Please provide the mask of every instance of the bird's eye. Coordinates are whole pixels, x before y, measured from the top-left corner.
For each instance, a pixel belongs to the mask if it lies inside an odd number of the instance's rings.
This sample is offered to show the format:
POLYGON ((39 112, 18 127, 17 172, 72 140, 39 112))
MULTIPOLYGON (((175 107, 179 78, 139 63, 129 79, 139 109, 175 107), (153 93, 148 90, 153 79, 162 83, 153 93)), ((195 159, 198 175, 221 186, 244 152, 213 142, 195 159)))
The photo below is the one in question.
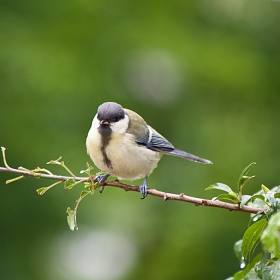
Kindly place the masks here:
POLYGON ((113 117, 113 122, 117 122, 121 119, 117 116, 113 117))

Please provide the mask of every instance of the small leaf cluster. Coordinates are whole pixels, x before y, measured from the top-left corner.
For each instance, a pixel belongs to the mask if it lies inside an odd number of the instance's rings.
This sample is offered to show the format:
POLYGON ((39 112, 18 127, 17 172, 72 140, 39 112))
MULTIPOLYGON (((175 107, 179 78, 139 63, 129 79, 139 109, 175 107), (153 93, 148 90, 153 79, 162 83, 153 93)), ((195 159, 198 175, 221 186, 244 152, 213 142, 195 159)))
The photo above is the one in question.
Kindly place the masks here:
MULTIPOLYGON (((55 186, 64 183, 64 188, 69 190, 80 183, 84 183, 84 190, 82 190, 79 197, 76 201, 73 211, 69 206, 66 211, 67 215, 67 220, 70 230, 78 230, 77 221, 77 217, 76 219, 78 207, 83 198, 89 194, 93 194, 96 188, 100 187, 100 184, 96 183, 94 180, 95 177, 91 175, 90 171, 94 168, 87 163, 87 169, 80 171, 81 174, 85 174, 88 176, 83 178, 78 178, 65 164, 63 160, 62 162, 62 157, 57 158, 59 159, 54 160, 50 160, 47 164, 52 165, 58 165, 64 168, 71 176, 67 178, 62 176, 58 178, 56 178, 58 181, 46 187, 37 188, 36 192, 40 195, 42 195, 55 186)), ((25 171, 32 175, 32 176, 36 178, 40 178, 45 174, 52 176, 54 175, 49 169, 43 168, 38 167, 31 170, 23 167, 19 167, 18 170, 25 171)), ((6 168, 11 169, 6 160, 5 148, 1 147, 3 161, 6 168)), ((24 178, 25 177, 22 175, 6 181, 6 185, 15 182, 24 178)), ((104 172, 100 172, 95 175, 100 175, 104 172)))
MULTIPOLYGON (((84 183, 84 189, 85 190, 81 191, 79 198, 76 201, 75 207, 74 207, 73 211, 69 206, 66 211, 67 215, 67 221, 70 229, 73 230, 78 230, 77 221, 77 217, 76 219, 78 207, 82 199, 89 194, 93 194, 94 192, 95 185, 92 178, 90 174, 91 169, 93 169, 92 167, 88 165, 86 170, 83 170, 79 172, 82 174, 87 174, 91 180, 90 182, 86 181, 77 180, 75 179, 76 177, 72 171, 65 165, 64 161, 61 161, 61 157, 56 160, 52 160, 47 163, 48 164, 52 164, 62 166, 72 177, 64 181, 58 181, 46 187, 42 187, 36 190, 39 195, 43 195, 47 191, 57 185, 62 183, 64 184, 64 188, 69 190, 73 188, 75 186, 81 183, 84 183)), ((49 171, 48 172, 49 174, 53 174, 49 171)))
POLYGON ((243 189, 246 183, 251 179, 255 177, 256 176, 248 176, 249 170, 250 170, 252 166, 256 164, 254 161, 253 163, 249 164, 242 172, 240 175, 237 186, 237 192, 234 192, 228 185, 221 183, 217 183, 212 185, 205 189, 208 190, 214 190, 212 189, 221 190, 227 193, 223 194, 225 193, 219 195, 219 196, 213 198, 213 200, 225 200, 234 203, 239 204, 241 209, 244 205, 246 205, 250 200, 254 200, 253 196, 245 195, 243 195, 243 189))
MULTIPOLYGON (((95 189, 95 184, 90 173, 90 172, 93 168, 92 167, 88 165, 88 168, 85 170, 81 170, 80 173, 83 174, 87 174, 91 181, 89 182, 83 182, 84 184, 84 189, 85 190, 81 191, 79 198, 76 201, 75 208, 72 210, 69 206, 66 211, 67 215, 67 222, 71 230, 78 230, 77 219, 77 213, 78 207, 83 198, 87 196, 89 194, 93 194, 95 189)), ((76 181, 72 178, 65 181, 65 188, 67 189, 71 189, 77 184, 81 182, 82 181, 76 181)))
POLYGON ((241 209, 245 205, 261 208, 265 210, 256 214, 251 214, 249 225, 244 234, 242 239, 236 242, 234 246, 234 251, 240 263, 241 270, 234 274, 234 276, 227 279, 228 280, 275 280, 280 279, 280 198, 280 187, 275 187, 271 190, 262 184, 260 191, 252 195, 243 195, 243 189, 244 185, 255 176, 248 176, 249 171, 255 163, 250 163, 242 172, 238 181, 237 192, 235 192, 228 186, 221 183, 217 183, 207 188, 209 190, 218 189, 226 192, 226 194, 222 194, 212 199, 225 200, 238 204, 241 209), (255 256, 254 254, 257 247, 259 247, 260 253, 255 256))

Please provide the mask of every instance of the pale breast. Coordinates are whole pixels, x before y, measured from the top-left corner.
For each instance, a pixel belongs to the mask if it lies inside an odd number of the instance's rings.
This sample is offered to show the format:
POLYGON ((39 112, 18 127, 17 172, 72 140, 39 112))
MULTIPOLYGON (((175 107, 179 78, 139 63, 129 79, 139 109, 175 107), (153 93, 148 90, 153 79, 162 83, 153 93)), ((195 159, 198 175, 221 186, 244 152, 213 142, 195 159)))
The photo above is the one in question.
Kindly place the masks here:
POLYGON ((101 151, 101 136, 97 130, 93 128, 92 127, 89 131, 86 141, 86 143, 87 151, 95 165, 100 169, 104 171, 104 160, 103 155, 101 151))
POLYGON ((113 133, 108 146, 105 147, 105 151, 109 160, 111 161, 112 168, 108 167, 105 163, 103 155, 101 151, 101 137, 98 131, 92 128, 89 132, 86 143, 88 152, 95 165, 101 170, 106 172, 113 176, 123 179, 132 180, 142 178, 151 173, 156 166, 162 155, 162 154, 148 149, 144 146, 136 144, 133 134, 117 134, 113 133))
POLYGON ((134 179, 142 178, 151 173, 156 167, 158 162, 163 154, 161 154, 148 149, 144 146, 136 144, 134 137, 130 134, 126 134, 122 136, 117 135, 111 139, 110 144, 106 149, 106 152, 108 157, 112 163, 113 169, 111 172, 111 175, 123 179, 133 180, 134 179))

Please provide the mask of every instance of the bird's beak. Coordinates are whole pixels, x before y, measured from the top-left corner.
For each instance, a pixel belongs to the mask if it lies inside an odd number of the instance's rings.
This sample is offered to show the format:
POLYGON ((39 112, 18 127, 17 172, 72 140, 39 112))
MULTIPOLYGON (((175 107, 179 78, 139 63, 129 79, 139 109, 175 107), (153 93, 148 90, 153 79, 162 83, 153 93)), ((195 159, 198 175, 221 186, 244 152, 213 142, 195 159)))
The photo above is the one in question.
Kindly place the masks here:
POLYGON ((102 125, 109 125, 110 123, 106 120, 101 120, 100 123, 102 125))

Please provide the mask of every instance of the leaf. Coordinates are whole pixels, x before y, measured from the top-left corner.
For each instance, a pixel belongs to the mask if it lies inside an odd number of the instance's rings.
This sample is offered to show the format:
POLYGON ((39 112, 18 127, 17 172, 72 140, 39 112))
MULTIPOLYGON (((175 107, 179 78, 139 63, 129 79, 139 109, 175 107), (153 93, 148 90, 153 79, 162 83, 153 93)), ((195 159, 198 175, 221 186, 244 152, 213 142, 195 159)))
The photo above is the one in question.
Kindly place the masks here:
POLYGON ((88 168, 86 170, 82 170, 81 169, 80 174, 84 174, 84 173, 88 175, 90 175, 90 171, 93 169, 95 169, 87 163, 88 168))
POLYGON ((90 182, 84 182, 84 188, 88 190, 90 190, 92 185, 90 182))
POLYGON ((257 273, 253 267, 245 277, 244 280, 260 280, 260 278, 259 278, 257 273))
POLYGON ((276 198, 280 198, 280 193, 278 192, 279 193, 275 193, 274 196, 276 198))
POLYGON ((273 280, 280 279, 280 260, 277 260, 275 263, 275 264, 264 267, 262 273, 262 279, 265 280, 273 280))
POLYGON ((262 183, 261 187, 264 193, 266 194, 270 191, 269 188, 268 188, 264 185, 262 183))
POLYGON ((222 183, 216 183, 212 185, 211 185, 204 190, 211 190, 215 189, 224 191, 230 193, 232 193, 233 192, 231 188, 227 185, 222 183))
POLYGON ((251 218, 248 225, 249 226, 256 222, 260 220, 267 219, 265 215, 259 213, 257 214, 251 214, 251 218))
POLYGON ((240 262, 241 263, 243 255, 242 254, 242 238, 240 241, 239 239, 236 243, 235 241, 234 248, 234 252, 237 258, 240 262))
POLYGON ((233 280, 242 280, 246 279, 249 280, 256 279, 261 280, 258 278, 247 278, 249 277, 256 276, 256 273, 252 273, 256 271, 255 270, 254 265, 258 263, 261 259, 262 258, 262 254, 259 254, 253 259, 251 263, 246 266, 245 269, 234 274, 233 280))
POLYGON ((267 227, 264 231, 261 237, 261 241, 263 245, 264 249, 272 253, 277 257, 279 258, 280 256, 279 243, 280 220, 280 212, 276 212, 278 213, 272 215, 268 223, 267 227))
POLYGON ((234 203, 238 203, 240 202, 236 194, 237 193, 231 192, 233 193, 223 194, 222 194, 214 198, 216 199, 213 200, 226 200, 230 201, 234 203))
POLYGON ((76 181, 72 178, 70 178, 66 180, 64 184, 64 188, 67 189, 72 189, 72 188, 76 183, 76 181))
POLYGON ((80 197, 76 200, 76 204, 74 210, 70 210, 72 209, 69 207, 67 208, 66 213, 68 214, 67 219, 68 224, 71 230, 78 230, 76 215, 77 213, 78 207, 83 198, 87 195, 91 193, 91 191, 85 190, 84 190, 80 193, 80 197))
POLYGON ((39 195, 43 195, 48 189, 47 187, 42 187, 36 190, 36 191, 39 195))
POLYGON ((87 190, 82 190, 84 191, 81 191, 80 195, 80 199, 82 199, 87 195, 90 193, 91 193, 91 192, 87 190))
POLYGON ((58 181, 56 182, 51 185, 47 187, 43 187, 36 190, 36 192, 40 195, 42 195, 47 191, 57 185, 61 183, 62 183, 62 181, 58 181))
POLYGON ((254 177, 255 176, 247 176, 248 173, 252 166, 256 164, 257 163, 253 162, 250 164, 241 172, 238 183, 238 192, 241 196, 242 194, 242 190, 244 186, 250 179, 254 177))
POLYGON ((24 176, 22 175, 20 176, 6 181, 6 184, 8 184, 19 180, 24 178, 24 176))
POLYGON ((262 273, 265 266, 267 265, 271 258, 271 254, 269 252, 265 251, 262 255, 262 258, 260 262, 256 263, 255 267, 255 271, 257 272, 259 277, 262 278, 262 273))
POLYGON ((247 260, 250 262, 255 249, 259 242, 260 237, 264 229, 267 224, 267 220, 265 220, 264 219, 256 222, 248 228, 245 232, 243 237, 242 248, 242 254, 245 260, 247 260))
POLYGON ((242 195, 240 206, 241 210, 243 207, 243 206, 247 204, 252 198, 252 196, 248 195, 242 195))
MULTIPOLYGON (((248 206, 260 208, 268 209, 269 207, 266 202, 265 199, 265 195, 261 193, 263 191, 259 192, 258 192, 252 196, 252 198, 251 202, 248 203, 248 206)), ((251 214, 251 216, 253 216, 256 214, 251 214)))
POLYGON ((257 199, 259 199, 263 201, 265 201, 265 196, 261 194, 256 194, 252 196, 252 202, 253 202, 257 199))
POLYGON ((66 211, 67 215, 67 220, 70 230, 75 231, 73 230, 78 230, 78 227, 76 221, 76 211, 71 209, 69 206, 66 211))
POLYGON ((61 165, 60 159, 61 161, 62 157, 61 155, 57 160, 51 160, 48 162, 46 163, 49 164, 54 164, 61 165))

